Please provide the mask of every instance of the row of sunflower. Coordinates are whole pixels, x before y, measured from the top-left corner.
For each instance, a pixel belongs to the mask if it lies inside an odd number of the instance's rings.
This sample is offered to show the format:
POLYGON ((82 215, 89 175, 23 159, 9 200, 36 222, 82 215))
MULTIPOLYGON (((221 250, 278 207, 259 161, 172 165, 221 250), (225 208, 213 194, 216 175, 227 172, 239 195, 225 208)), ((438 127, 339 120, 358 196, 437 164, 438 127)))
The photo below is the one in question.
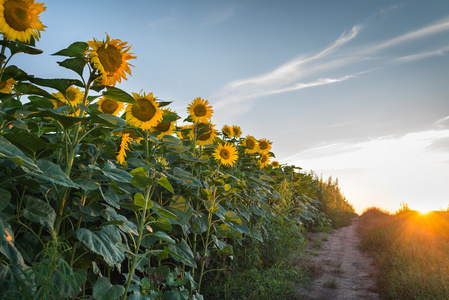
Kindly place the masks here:
MULTIPOLYGON (((136 58, 127 43, 107 36, 101 41, 76 42, 54 54, 64 58, 58 65, 73 71, 78 79, 51 79, 37 78, 8 63, 11 57, 20 54, 41 54, 35 45, 45 27, 38 17, 46 8, 32 0, 2 0, 0 4, 0 30, 4 37, 0 44, 2 48, 0 83, 0 280, 1 298, 40 299, 82 298, 107 299, 201 299, 202 276, 212 270, 227 270, 235 247, 244 239, 263 241, 262 234, 267 221, 272 215, 287 214, 283 197, 277 190, 278 182, 295 180, 292 168, 272 161, 271 141, 242 135, 241 127, 225 125, 219 133, 211 121, 213 111, 207 100, 196 98, 187 107, 188 116, 183 125, 178 125, 179 116, 168 107, 171 103, 159 100, 150 93, 128 93, 115 86, 131 75, 130 60, 136 58)), ((298 196, 295 201, 290 201, 291 208, 301 206, 301 212, 287 213, 299 222, 327 221, 324 216, 314 214, 317 208, 298 196)))

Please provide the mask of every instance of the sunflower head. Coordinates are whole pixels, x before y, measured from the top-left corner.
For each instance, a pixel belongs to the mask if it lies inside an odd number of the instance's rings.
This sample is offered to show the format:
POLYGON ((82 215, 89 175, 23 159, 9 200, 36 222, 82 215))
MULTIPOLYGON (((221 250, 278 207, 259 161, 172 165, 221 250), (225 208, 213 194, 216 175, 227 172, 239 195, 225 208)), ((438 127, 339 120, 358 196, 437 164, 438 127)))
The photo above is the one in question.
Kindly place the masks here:
POLYGON ((215 125, 210 123, 199 123, 195 125, 197 126, 197 132, 196 143, 199 145, 208 145, 213 144, 213 141, 216 136, 217 129, 213 129, 215 125))
POLYGON ((192 141, 193 137, 194 125, 183 125, 176 131, 178 138, 182 140, 187 139, 191 139, 192 141))
POLYGON ((271 144, 269 140, 267 139, 260 139, 258 143, 259 149, 261 153, 263 153, 268 152, 271 148, 271 144))
POLYGON ((97 102, 98 108, 100 111, 106 114, 111 114, 117 116, 122 112, 124 108, 124 104, 123 102, 117 101, 112 100, 105 97, 101 97, 99 101, 97 102))
POLYGON ((244 140, 243 138, 242 144, 246 149, 244 150, 248 153, 255 153, 259 151, 258 144, 257 140, 252 136, 247 136, 244 140))
POLYGON ((68 105, 74 108, 75 108, 80 104, 83 102, 84 94, 84 92, 80 90, 82 89, 76 87, 70 86, 66 91, 64 96, 61 92, 55 93, 52 95, 55 97, 60 101, 66 105, 68 105))
POLYGON ((240 126, 234 125, 232 127, 233 136, 237 138, 239 138, 241 136, 242 132, 240 126))
POLYGON ((223 134, 227 137, 229 138, 233 136, 233 132, 231 127, 228 125, 224 125, 222 129, 223 134))
POLYGON ((122 79, 127 80, 126 73, 131 75, 130 65, 128 61, 137 57, 128 52, 132 46, 127 46, 127 43, 117 39, 112 39, 107 35, 106 41, 97 41, 96 39, 87 42, 90 47, 86 52, 89 59, 92 65, 100 73, 99 81, 104 85, 114 86, 118 81, 120 84, 122 79))
POLYGON ((157 126, 161 121, 163 117, 163 113, 158 104, 152 93, 140 95, 140 94, 133 93, 133 96, 137 103, 138 104, 128 104, 125 111, 126 113, 126 121, 131 125, 140 128, 144 130, 149 130, 153 127, 157 126))
POLYGON ((39 19, 39 14, 45 10, 46 8, 43 3, 35 3, 34 0, 0 0, 0 31, 7 40, 13 41, 17 40, 25 43, 29 43, 33 37, 37 40, 39 40, 41 31, 43 31, 46 26, 43 25, 39 19))
POLYGON ((223 165, 233 166, 237 160, 238 158, 237 150, 234 145, 230 143, 226 143, 222 145, 218 145, 213 154, 213 156, 218 162, 219 163, 223 165))
POLYGON ((17 83, 13 78, 9 78, 8 80, 1 82, 0 83, 0 93, 4 93, 11 94, 13 91, 13 85, 17 84, 17 83))
POLYGON ((259 160, 259 166, 262 168, 269 164, 270 156, 267 154, 269 153, 262 153, 262 154, 259 160))
POLYGON ((199 97, 196 97, 188 106, 187 110, 189 114, 189 116, 195 124, 200 123, 208 123, 213 114, 212 106, 208 105, 209 103, 210 102, 199 97))
MULTIPOLYGON (((158 125, 151 128, 150 130, 151 132, 155 132, 157 131, 161 133, 156 137, 159 139, 160 139, 165 135, 172 135, 174 132, 176 128, 176 121, 163 121, 158 124, 158 125)), ((166 112, 170 112, 172 111, 168 108, 169 109, 164 109, 161 111, 166 112)))

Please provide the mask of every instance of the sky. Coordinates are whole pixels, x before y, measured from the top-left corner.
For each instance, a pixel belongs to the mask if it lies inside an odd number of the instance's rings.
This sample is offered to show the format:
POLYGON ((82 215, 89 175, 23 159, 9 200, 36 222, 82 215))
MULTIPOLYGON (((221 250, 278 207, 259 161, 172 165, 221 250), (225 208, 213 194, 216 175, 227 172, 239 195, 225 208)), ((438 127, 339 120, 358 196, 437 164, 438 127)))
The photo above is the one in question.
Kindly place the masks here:
POLYGON ((41 78, 74 78, 72 73, 56 65, 62 58, 50 55, 77 41, 104 40, 107 35, 127 42, 138 59, 132 60, 132 76, 117 86, 128 92, 151 92, 161 100, 174 102, 170 105, 182 118, 187 116, 186 107, 196 96, 209 100, 214 110, 212 121, 220 129, 224 124, 241 126, 244 135, 270 139, 276 159, 282 164, 295 165, 306 171, 312 170, 325 178, 338 178, 341 190, 359 214, 368 207, 375 206, 393 212, 406 202, 411 209, 430 210, 447 209, 449 204, 449 1, 445 0, 330 0, 326 1, 242 0, 237 1, 195 0, 138 1, 88 0, 69 1, 49 0, 40 18, 47 27, 36 47, 45 51, 40 56, 14 57, 12 63, 41 78))

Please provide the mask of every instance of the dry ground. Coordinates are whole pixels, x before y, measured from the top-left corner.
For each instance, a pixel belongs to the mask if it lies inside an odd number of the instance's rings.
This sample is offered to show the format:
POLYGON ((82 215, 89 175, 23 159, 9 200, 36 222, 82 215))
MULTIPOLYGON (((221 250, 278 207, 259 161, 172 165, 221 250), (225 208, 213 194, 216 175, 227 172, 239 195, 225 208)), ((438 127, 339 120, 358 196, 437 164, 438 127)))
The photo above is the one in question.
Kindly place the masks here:
POLYGON ((311 264, 314 265, 320 275, 313 283, 309 290, 302 291, 306 299, 327 299, 336 300, 340 299, 344 300, 355 299, 379 299, 379 295, 376 292, 375 281, 373 275, 375 269, 370 259, 364 254, 358 250, 360 239, 356 231, 358 218, 354 218, 353 223, 349 226, 341 228, 333 233, 315 235, 310 242, 315 248, 320 247, 319 254, 311 257, 311 264))

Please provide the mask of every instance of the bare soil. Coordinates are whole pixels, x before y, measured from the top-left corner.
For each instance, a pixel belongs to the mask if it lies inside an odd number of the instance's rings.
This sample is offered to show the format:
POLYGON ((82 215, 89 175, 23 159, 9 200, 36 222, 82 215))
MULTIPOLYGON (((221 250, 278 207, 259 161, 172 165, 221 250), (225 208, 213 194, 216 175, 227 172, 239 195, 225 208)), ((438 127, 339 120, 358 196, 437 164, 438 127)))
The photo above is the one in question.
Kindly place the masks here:
POLYGON ((360 238, 356 230, 358 218, 354 218, 351 225, 346 227, 341 228, 332 233, 314 235, 309 244, 322 249, 317 249, 318 255, 310 257, 311 263, 318 271, 319 277, 314 281, 309 290, 303 291, 302 292, 306 299, 329 299, 336 300, 340 299, 344 300, 353 299, 380 299, 376 289, 374 276, 375 268, 370 258, 363 253, 358 248, 360 238))

